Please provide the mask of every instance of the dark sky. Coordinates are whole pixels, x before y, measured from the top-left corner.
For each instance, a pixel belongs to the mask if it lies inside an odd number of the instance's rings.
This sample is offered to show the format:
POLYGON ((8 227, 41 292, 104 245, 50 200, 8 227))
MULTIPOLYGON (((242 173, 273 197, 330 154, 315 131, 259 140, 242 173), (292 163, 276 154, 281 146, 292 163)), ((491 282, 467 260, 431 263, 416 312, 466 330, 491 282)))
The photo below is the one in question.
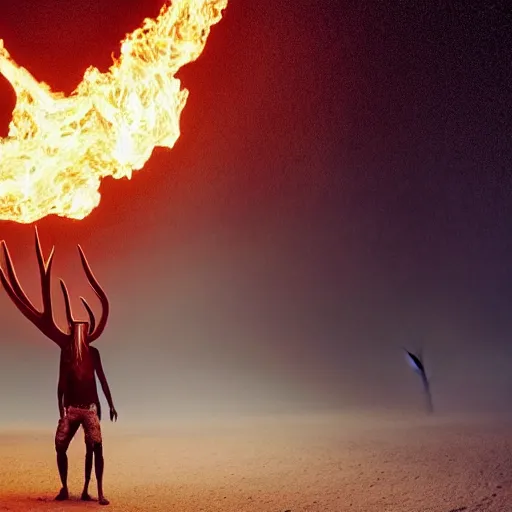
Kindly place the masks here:
MULTIPOLYGON (((512 288, 511 73, 510 69, 511 27, 508 2, 341 1, 263 0, 256 2, 231 0, 222 21, 212 29, 204 54, 178 74, 191 93, 181 120, 182 135, 172 151, 157 149, 148 164, 130 180, 104 180, 100 206, 82 222, 49 217, 37 222, 45 249, 56 245, 55 273, 68 281, 77 313, 81 293, 98 307, 82 273, 75 245, 81 243, 113 304, 108 328, 98 343, 118 408, 127 422, 143 415, 166 417, 192 411, 244 411, 315 407, 384 406, 421 407, 420 384, 406 365, 400 347, 423 348, 430 370, 435 401, 442 407, 498 408, 512 403, 512 288)), ((72 91, 90 64, 106 71, 122 37, 160 9, 162 0, 60 0, 16 1, 0 6, 0 35, 14 59, 55 90, 72 91)), ((47 419, 55 416, 58 349, 17 312, 4 293, 0 293, 0 421, 26 421, 35 413, 47 419)), ((7 241, 26 289, 34 296, 38 291, 32 226, 0 222, 0 237, 7 241)), ((7 82, 0 77, 0 134, 5 137, 15 98, 7 82)), ((62 308, 55 281, 56 303, 62 308)))

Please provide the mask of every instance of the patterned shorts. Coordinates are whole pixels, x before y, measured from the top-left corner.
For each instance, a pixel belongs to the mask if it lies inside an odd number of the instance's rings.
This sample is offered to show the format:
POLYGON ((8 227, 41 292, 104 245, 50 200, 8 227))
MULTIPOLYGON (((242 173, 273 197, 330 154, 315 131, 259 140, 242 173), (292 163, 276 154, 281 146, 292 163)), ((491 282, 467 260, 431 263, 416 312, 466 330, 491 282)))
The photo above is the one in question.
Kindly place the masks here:
POLYGON ((84 409, 72 407, 66 408, 66 415, 59 421, 55 437, 55 444, 56 448, 67 449, 71 441, 82 424, 84 432, 85 442, 88 444, 98 444, 102 442, 102 437, 100 423, 95 407, 88 409, 84 409))

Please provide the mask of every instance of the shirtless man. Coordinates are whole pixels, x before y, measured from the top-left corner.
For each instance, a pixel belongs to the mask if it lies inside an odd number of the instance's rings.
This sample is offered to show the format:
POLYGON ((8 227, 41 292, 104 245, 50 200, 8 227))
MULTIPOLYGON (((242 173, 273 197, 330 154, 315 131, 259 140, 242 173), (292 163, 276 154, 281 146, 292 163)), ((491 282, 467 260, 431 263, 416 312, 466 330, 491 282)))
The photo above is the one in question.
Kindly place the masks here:
POLYGON ((98 489, 98 500, 101 505, 109 504, 103 493, 103 471, 104 465, 100 424, 101 412, 95 378, 97 374, 109 405, 111 421, 117 420, 117 415, 102 366, 99 351, 90 345, 102 334, 107 322, 109 310, 109 303, 105 293, 92 273, 82 249, 78 246, 81 262, 88 280, 102 305, 102 314, 97 326, 93 311, 83 297, 80 298, 89 316, 89 322, 76 321, 72 315, 68 291, 64 282, 60 281, 66 309, 67 327, 63 332, 53 319, 51 289, 51 270, 54 254, 53 249, 47 261, 43 256, 36 228, 36 251, 41 281, 43 310, 37 310, 25 293, 18 280, 5 242, 1 241, 6 268, 5 272, 0 265, 0 281, 13 302, 23 315, 38 327, 40 331, 57 344, 61 350, 60 366, 58 386, 58 403, 60 418, 55 438, 57 461, 62 487, 56 499, 61 501, 69 498, 67 483, 68 464, 67 448, 81 424, 84 428, 86 447, 85 472, 85 483, 82 495, 82 500, 90 500, 88 489, 94 457, 98 489))
POLYGON ((74 343, 61 351, 61 355, 58 388, 58 402, 60 418, 55 438, 55 444, 57 455, 57 461, 62 487, 55 500, 65 500, 69 498, 67 483, 68 467, 67 448, 81 424, 84 430, 86 447, 85 468, 85 481, 81 499, 85 501, 91 500, 88 490, 92 470, 93 454, 98 490, 98 502, 103 505, 109 504, 103 493, 103 487, 102 483, 104 463, 102 447, 102 439, 100 423, 101 415, 101 408, 96 385, 95 374, 97 375, 110 408, 110 417, 111 421, 117 420, 117 413, 114 406, 108 384, 103 370, 99 351, 86 343, 87 338, 88 324, 84 322, 75 322, 73 326, 74 331, 74 343))

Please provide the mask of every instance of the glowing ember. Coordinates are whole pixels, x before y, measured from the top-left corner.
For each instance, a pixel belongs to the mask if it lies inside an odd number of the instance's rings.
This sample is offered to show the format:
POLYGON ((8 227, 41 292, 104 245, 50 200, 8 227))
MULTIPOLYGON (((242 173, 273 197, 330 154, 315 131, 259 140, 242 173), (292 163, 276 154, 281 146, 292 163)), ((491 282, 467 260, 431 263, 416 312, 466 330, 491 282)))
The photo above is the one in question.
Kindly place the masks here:
POLYGON ((45 83, 39 82, 25 69, 12 60, 0 39, 0 70, 15 90, 17 99, 7 137, 0 140, 0 219, 29 224, 50 214, 76 219, 84 219, 100 202, 99 185, 104 176, 131 178, 132 172, 143 168, 156 146, 172 148, 180 134, 179 121, 189 93, 174 76, 182 66, 197 59, 202 52, 212 25, 220 21, 228 0, 174 0, 171 6, 165 5, 156 19, 146 19, 141 27, 128 35, 121 45, 120 56, 105 74, 94 67, 87 68, 81 83, 69 97, 53 91, 45 83))

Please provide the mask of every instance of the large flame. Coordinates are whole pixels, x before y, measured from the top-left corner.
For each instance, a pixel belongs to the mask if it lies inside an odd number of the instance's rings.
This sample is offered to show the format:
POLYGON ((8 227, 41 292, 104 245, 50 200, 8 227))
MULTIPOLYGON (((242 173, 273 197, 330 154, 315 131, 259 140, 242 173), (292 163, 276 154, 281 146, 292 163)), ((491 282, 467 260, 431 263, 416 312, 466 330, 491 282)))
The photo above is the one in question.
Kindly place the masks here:
POLYGON ((175 75, 182 66, 198 58, 202 52, 212 25, 220 21, 228 0, 175 0, 171 5, 165 5, 156 19, 146 19, 142 26, 127 36, 121 44, 120 56, 105 74, 94 67, 87 68, 82 81, 70 96, 52 91, 48 85, 38 81, 25 69, 14 62, 0 40, 0 71, 12 85, 17 97, 7 138, 0 139, 0 219, 30 223, 51 214, 83 220, 100 202, 99 185, 104 176, 131 178, 132 172, 143 168, 156 146, 172 148, 180 134, 179 121, 188 96, 175 75))

